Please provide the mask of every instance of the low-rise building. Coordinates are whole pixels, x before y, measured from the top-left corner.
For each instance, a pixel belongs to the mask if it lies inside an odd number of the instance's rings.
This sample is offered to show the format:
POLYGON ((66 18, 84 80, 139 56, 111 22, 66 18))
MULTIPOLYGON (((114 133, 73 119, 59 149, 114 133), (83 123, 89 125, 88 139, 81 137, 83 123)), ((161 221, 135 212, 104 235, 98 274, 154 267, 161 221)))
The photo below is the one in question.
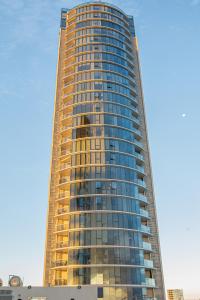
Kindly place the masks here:
POLYGON ((81 286, 75 287, 35 287, 29 286, 27 287, 0 287, 0 300, 95 300, 103 298, 102 292, 103 288, 95 286, 85 287, 81 286))
POLYGON ((184 300, 183 291, 182 289, 169 289, 167 292, 168 296, 168 300, 184 300))

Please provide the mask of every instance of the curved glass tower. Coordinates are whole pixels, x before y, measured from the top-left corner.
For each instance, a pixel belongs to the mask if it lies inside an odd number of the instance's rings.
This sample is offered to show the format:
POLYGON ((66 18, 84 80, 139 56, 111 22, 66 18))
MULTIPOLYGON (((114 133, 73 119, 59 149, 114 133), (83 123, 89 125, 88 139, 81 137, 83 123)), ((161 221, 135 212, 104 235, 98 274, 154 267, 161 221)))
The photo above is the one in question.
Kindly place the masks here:
POLYGON ((80 5, 70 10, 62 9, 57 76, 50 185, 44 280, 45 285, 61 286, 96 285, 102 288, 100 299, 113 300, 165 299, 154 198, 141 83, 138 56, 137 41, 135 36, 133 19, 114 6, 101 2, 93 2, 80 5))

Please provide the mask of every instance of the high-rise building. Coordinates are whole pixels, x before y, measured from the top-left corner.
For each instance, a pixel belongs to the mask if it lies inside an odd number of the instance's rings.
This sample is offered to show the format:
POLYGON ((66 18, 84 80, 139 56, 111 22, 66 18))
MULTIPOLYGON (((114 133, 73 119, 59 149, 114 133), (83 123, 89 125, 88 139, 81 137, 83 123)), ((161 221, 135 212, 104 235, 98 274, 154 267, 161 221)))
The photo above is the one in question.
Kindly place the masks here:
POLYGON ((58 286, 95 285, 102 287, 99 297, 108 300, 114 299, 121 300, 157 299, 161 300, 165 298, 156 213, 149 153, 138 52, 137 40, 135 34, 133 18, 114 6, 98 1, 82 4, 72 9, 62 9, 57 74, 51 169, 44 278, 44 285, 58 286))
POLYGON ((167 292, 168 296, 168 300, 184 300, 183 291, 184 290, 178 289, 169 289, 167 292))

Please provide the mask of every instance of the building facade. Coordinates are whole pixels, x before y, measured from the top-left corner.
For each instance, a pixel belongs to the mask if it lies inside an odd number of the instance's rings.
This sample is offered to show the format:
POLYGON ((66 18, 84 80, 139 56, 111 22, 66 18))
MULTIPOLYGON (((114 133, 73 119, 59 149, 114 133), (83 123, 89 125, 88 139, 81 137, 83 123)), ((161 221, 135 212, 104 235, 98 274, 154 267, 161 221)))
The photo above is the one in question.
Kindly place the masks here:
POLYGON ((135 34, 133 18, 127 15, 115 6, 101 2, 89 2, 68 10, 62 9, 57 74, 51 167, 44 278, 44 285, 58 286, 99 285, 103 287, 103 299, 131 300, 152 299, 164 300, 165 298, 155 204, 151 171, 140 71, 137 42, 135 34))
POLYGON ((0 300, 98 300, 98 294, 100 294, 102 288, 94 287, 96 286, 90 287, 61 287, 63 288, 57 287, 36 287, 29 286, 25 287, 0 287, 0 300))
POLYGON ((178 289, 169 289, 167 292, 168 296, 168 300, 184 300, 183 291, 184 290, 178 289))

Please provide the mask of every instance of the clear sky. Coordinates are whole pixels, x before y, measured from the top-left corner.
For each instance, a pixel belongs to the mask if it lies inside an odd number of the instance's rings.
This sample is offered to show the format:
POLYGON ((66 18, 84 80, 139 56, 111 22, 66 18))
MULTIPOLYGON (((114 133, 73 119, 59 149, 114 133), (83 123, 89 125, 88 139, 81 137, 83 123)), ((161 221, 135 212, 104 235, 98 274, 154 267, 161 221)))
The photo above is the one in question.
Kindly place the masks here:
MULTIPOLYGON (((200 106, 200 0, 128 0, 114 0, 109 2, 121 7, 124 11, 135 16, 136 30, 139 40, 143 81, 154 177, 166 288, 184 288, 187 299, 195 299, 191 296, 200 297, 199 271, 200 267, 200 194, 199 190, 200 180, 200 126, 199 122, 200 106)), ((83 1, 43 0, 0 0, 0 108, 1 143, 0 152, 0 225, 1 231, 0 254, 0 275, 6 283, 9 274, 15 273, 24 278, 25 284, 41 285, 42 281, 44 245, 45 233, 50 155, 52 121, 60 12, 61 7, 69 8, 83 1)))

